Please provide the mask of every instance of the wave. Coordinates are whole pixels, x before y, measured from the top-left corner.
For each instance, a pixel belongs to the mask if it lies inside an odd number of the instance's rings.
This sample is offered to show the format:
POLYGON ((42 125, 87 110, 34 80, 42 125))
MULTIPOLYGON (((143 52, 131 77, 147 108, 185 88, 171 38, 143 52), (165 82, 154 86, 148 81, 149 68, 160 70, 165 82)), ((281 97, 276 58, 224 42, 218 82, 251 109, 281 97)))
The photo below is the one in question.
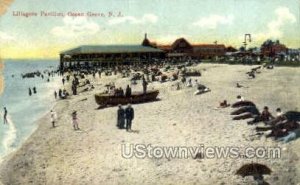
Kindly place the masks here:
MULTIPOLYGON (((17 137, 17 130, 15 125, 10 116, 8 114, 7 119, 8 123, 4 126, 8 126, 8 130, 5 133, 3 138, 2 143, 4 149, 3 153, 6 154, 14 150, 15 149, 14 144, 15 141, 17 137)), ((2 118, 3 118, 3 114, 1 113, 0 113, 2 118)))
POLYGON ((49 83, 44 79, 39 78, 29 79, 22 79, 20 74, 37 70, 42 71, 49 69, 49 66, 58 66, 58 61, 44 61, 38 62, 34 61, 10 62, 2 61, 6 70, 2 70, 2 76, 5 81, 5 87, 3 92, 0 96, 0 103, 1 107, 9 107, 8 124, 3 125, 3 116, 4 112, 0 109, 0 164, 2 158, 19 148, 23 143, 33 132, 37 128, 36 121, 44 115, 52 106, 56 102, 53 95, 54 91, 60 89, 61 79, 59 76, 55 75, 53 79, 51 76, 49 83), (38 88, 38 94, 30 97, 28 95, 28 88, 34 86, 38 88))

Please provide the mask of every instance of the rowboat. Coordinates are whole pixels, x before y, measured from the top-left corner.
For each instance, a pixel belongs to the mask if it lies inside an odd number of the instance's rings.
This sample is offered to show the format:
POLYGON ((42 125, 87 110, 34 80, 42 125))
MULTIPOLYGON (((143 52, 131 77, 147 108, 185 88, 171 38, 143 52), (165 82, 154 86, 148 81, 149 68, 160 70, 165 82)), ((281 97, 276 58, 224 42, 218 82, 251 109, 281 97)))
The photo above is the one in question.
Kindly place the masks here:
POLYGON ((142 92, 133 92, 131 96, 128 97, 124 96, 117 96, 105 93, 103 93, 95 94, 95 98, 96 102, 100 107, 104 107, 108 105, 112 105, 112 106, 120 104, 123 105, 130 103, 131 104, 135 104, 153 101, 155 101, 159 93, 159 91, 157 90, 150 90, 145 93, 145 94, 142 92))
POLYGON ((184 76, 188 77, 195 76, 201 76, 201 72, 197 71, 187 71, 189 72, 185 72, 184 75, 184 76))

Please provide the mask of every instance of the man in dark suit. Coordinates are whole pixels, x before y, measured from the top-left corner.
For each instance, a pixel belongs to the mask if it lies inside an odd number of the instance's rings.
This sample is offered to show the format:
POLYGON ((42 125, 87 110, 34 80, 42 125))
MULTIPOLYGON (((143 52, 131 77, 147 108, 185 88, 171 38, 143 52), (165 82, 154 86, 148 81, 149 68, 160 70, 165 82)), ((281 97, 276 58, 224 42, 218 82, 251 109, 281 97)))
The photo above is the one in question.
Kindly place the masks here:
POLYGON ((127 85, 125 92, 125 96, 128 97, 130 97, 132 92, 131 93, 131 89, 129 85, 127 85))
POLYGON ((125 125, 125 110, 121 107, 123 106, 119 105, 119 108, 117 112, 117 127, 120 129, 124 129, 125 125))
POLYGON ((134 118, 134 110, 129 103, 128 106, 125 110, 126 122, 126 129, 127 131, 131 130, 132 121, 134 118))
POLYGON ((148 83, 146 81, 143 75, 142 82, 143 90, 143 94, 146 94, 147 88, 148 83))

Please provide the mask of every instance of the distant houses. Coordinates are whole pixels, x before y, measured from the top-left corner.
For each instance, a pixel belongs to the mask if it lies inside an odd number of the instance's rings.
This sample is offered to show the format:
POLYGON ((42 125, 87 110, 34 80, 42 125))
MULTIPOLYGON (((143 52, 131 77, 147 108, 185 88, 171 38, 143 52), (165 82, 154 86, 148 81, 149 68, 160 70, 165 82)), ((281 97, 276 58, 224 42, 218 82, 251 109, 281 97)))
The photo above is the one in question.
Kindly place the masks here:
POLYGON ((147 46, 157 48, 162 50, 166 52, 166 57, 171 58, 178 58, 187 57, 195 59, 209 59, 216 56, 221 56, 225 55, 226 49, 225 45, 221 44, 192 44, 189 42, 184 38, 179 38, 169 45, 163 45, 151 44, 151 43, 145 35, 145 40, 141 43, 147 43, 147 46))
POLYGON ((288 51, 288 49, 285 45, 280 43, 278 39, 277 41, 268 40, 261 45, 261 53, 263 56, 274 57, 277 55, 286 55, 288 51))

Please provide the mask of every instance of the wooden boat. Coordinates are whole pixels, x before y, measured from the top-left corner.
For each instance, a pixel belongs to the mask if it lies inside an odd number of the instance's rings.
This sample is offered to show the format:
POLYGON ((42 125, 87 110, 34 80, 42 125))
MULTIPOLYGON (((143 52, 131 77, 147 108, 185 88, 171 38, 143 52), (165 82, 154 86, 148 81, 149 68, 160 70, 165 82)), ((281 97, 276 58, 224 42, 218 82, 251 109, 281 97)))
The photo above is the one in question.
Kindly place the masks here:
POLYGON ((104 93, 95 94, 95 98, 96 102, 99 106, 115 105, 122 104, 122 105, 130 103, 133 104, 142 103, 156 100, 157 96, 158 96, 159 92, 158 90, 150 90, 145 93, 147 94, 143 94, 143 92, 133 92, 131 96, 130 97, 120 96, 115 96, 110 94, 104 93))
POLYGON ((184 72, 183 75, 187 77, 196 76, 201 76, 201 72, 197 71, 187 71, 189 72, 184 72))

